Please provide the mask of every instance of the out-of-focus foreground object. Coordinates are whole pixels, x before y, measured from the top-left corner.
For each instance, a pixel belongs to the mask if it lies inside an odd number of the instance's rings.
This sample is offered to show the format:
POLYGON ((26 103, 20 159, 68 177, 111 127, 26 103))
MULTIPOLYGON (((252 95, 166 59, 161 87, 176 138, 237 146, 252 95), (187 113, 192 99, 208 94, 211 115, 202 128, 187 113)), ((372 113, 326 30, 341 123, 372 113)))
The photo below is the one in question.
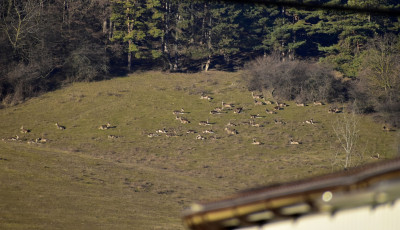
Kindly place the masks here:
POLYGON ((341 172, 334 173, 293 182, 273 185, 243 192, 228 198, 213 202, 193 204, 189 209, 184 211, 183 220, 188 229, 195 230, 244 229, 248 230, 255 229, 261 230, 293 229, 300 230, 327 229, 356 230, 377 229, 394 230, 400 228, 400 158, 396 158, 371 164, 341 172))

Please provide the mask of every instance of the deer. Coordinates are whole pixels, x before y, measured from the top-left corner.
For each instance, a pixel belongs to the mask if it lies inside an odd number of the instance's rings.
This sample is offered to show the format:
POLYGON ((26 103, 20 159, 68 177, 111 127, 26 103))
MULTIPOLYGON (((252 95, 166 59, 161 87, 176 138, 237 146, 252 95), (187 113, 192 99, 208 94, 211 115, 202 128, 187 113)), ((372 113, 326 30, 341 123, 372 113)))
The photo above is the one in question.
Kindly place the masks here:
POLYGON ((235 106, 232 104, 224 103, 224 101, 222 101, 222 108, 232 108, 235 106))
POLYGON ((225 126, 236 126, 236 124, 235 124, 231 122, 230 122, 225 126))
POLYGON ((286 124, 284 121, 280 120, 274 119, 274 123, 277 124, 282 124, 282 125, 286 124))
POLYGON ((66 127, 61 125, 57 122, 54 124, 56 125, 58 129, 63 130, 67 129, 66 128, 66 127))
POLYGON ((262 127, 262 125, 255 123, 254 120, 250 120, 250 125, 254 127, 262 127))
POLYGON ((10 138, 8 139, 12 141, 17 141, 21 138, 17 135, 14 136, 10 138))
POLYGON ((217 114, 221 114, 221 112, 215 110, 211 110, 210 113, 211 114, 216 115, 217 114))
POLYGON ((24 134, 30 132, 30 130, 28 129, 26 129, 22 126, 21 125, 20 132, 24 134))
POLYGON ((301 142, 295 141, 293 141, 292 137, 290 140, 290 144, 293 145, 297 145, 301 144, 301 142))
POLYGON ((101 125, 97 128, 100 130, 107 130, 109 127, 106 125, 101 125))
POLYGON ((181 117, 180 120, 182 124, 188 124, 191 122, 189 120, 183 117, 181 117))
POLYGON ((175 133, 166 133, 166 137, 177 137, 180 136, 175 133))
POLYGON ((262 143, 258 141, 256 141, 256 138, 253 138, 253 140, 252 144, 257 145, 261 145, 262 143))
POLYGON ((226 127, 225 130, 229 135, 237 135, 238 134, 237 130, 233 129, 230 129, 226 127))
POLYGON ((216 133, 212 130, 204 130, 203 133, 205 133, 209 134, 216 133))
POLYGON ((254 100, 254 104, 257 105, 265 105, 265 102, 261 101, 254 100))
POLYGON ((214 110, 214 111, 221 112, 223 111, 223 108, 221 107, 216 107, 214 110))
POLYGON ((373 159, 380 159, 380 154, 378 153, 375 154, 370 157, 373 159))
POLYGON ((259 118, 263 118, 258 114, 254 115, 250 115, 250 118, 252 119, 259 118))
POLYGON ((45 138, 36 138, 35 141, 35 143, 47 143, 48 140, 45 138))
POLYGON ((309 119, 311 120, 306 120, 305 123, 308 124, 314 124, 314 123, 313 119, 309 119))
POLYGON ((234 113, 237 114, 241 113, 243 109, 242 107, 237 107, 239 108, 235 108, 234 113))
POLYGON ((173 113, 174 115, 185 114, 185 112, 183 108, 180 109, 182 110, 174 110, 173 113))
POLYGON ((252 92, 252 95, 253 99, 262 99, 263 97, 263 95, 261 94, 257 94, 259 95, 254 94, 254 92, 252 92))
POLYGON ((267 109, 265 110, 267 114, 275 114, 278 112, 274 111, 271 111, 267 109))
POLYGON ((201 94, 200 99, 204 99, 209 101, 213 99, 212 97, 206 95, 202 95, 201 94))
POLYGON ((281 108, 282 108, 289 106, 285 103, 276 102, 276 105, 281 108))
POLYGON ((267 100, 264 102, 268 105, 274 104, 274 102, 269 100, 267 100))
POLYGON ((194 133, 192 134, 197 133, 195 130, 189 130, 185 133, 189 134, 194 133))
POLYGON ((319 101, 314 101, 313 104, 317 106, 322 105, 324 105, 324 103, 319 101))
POLYGON ((328 113, 341 113, 342 112, 339 108, 335 107, 334 108, 330 108, 328 111, 328 113))
POLYGON ((108 139, 117 139, 118 137, 119 136, 113 135, 108 135, 108 139))
POLYGON ((206 120, 208 121, 201 121, 200 120, 199 125, 205 126, 208 125, 212 125, 209 123, 209 119, 206 120))
POLYGON ((394 131, 394 130, 390 125, 386 124, 384 126, 383 124, 382 130, 384 131, 391 132, 389 131, 394 131))
POLYGON ((156 133, 164 133, 164 134, 168 132, 165 128, 157 130, 156 129, 156 133))
POLYGON ((300 107, 304 107, 307 105, 304 103, 300 103, 296 102, 296 106, 300 107))
POLYGON ((196 138, 198 140, 205 140, 206 138, 200 135, 197 135, 196 138))

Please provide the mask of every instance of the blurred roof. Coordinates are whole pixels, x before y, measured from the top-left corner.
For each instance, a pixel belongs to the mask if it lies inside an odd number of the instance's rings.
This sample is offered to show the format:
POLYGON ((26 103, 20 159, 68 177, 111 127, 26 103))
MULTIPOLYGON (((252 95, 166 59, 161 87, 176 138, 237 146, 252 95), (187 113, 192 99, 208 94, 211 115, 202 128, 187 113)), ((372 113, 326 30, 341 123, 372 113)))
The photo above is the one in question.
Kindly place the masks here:
POLYGON ((400 197, 400 158, 396 158, 371 164, 356 168, 288 183, 277 184, 242 192, 228 198, 212 202, 200 203, 192 205, 190 209, 184 211, 183 219, 186 226, 190 229, 196 230, 201 229, 230 229, 249 226, 259 226, 280 221, 297 219, 302 216, 320 213, 334 213, 341 210, 354 208, 364 206, 375 206, 388 203, 393 202, 400 197))

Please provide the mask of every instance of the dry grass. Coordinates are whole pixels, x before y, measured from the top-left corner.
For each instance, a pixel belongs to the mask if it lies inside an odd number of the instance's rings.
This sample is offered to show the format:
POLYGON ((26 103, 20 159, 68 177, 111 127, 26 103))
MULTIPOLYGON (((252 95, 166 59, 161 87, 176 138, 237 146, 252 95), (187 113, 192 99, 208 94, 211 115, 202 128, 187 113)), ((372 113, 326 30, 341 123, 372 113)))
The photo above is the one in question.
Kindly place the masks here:
MULTIPOLYGON (((0 228, 13 229, 85 228, 146 229, 181 229, 180 212, 194 201, 215 199, 247 188, 306 177, 331 171, 331 156, 339 149, 331 126, 339 114, 328 114, 329 105, 297 107, 294 102, 287 102, 289 106, 273 115, 265 113, 265 108, 272 109, 273 105, 255 106, 251 94, 240 79, 240 73, 215 72, 192 74, 168 74, 157 72, 146 72, 128 77, 93 83, 78 83, 64 89, 35 98, 23 104, 0 110, 1 128, 1 137, 6 139, 0 143, 0 228), (222 101, 243 107, 243 114, 234 114, 232 110, 225 110, 222 114, 212 115, 209 111, 220 106, 222 101), (191 124, 181 124, 171 112, 182 108, 187 112, 179 116, 187 117, 191 124), (223 130, 228 122, 237 124, 238 135, 229 135, 223 130), (177 137, 167 137, 164 133, 150 139, 147 135, 164 128, 177 137), (264 127, 253 127, 248 124, 251 114, 259 114, 264 117, 254 120, 264 127), (44 144, 27 144, 38 137, 47 138, 48 142, 44 144), (98 130, 99 126, 109 122, 115 127, 105 130, 98 130), (211 126, 198 126, 199 121, 210 119, 211 126), (199 99, 203 93, 215 98, 210 101, 199 99), (301 141, 301 145, 289 145, 290 138, 301 141), (21 125, 32 131, 25 134, 19 133, 21 125), (285 125, 274 124, 274 118, 286 121, 285 125), (253 138, 261 141, 264 145, 251 145, 253 138), (302 123, 312 118, 318 123, 312 125, 302 123), (20 141, 7 140, 14 135, 20 135, 20 141), (56 121, 67 128, 63 130, 56 129, 56 121), (203 134, 204 129, 212 129, 215 134, 203 134), (195 140, 198 134, 205 136, 206 140, 195 140), (189 129, 197 130, 197 134, 186 134, 189 129), (117 137, 110 140, 109 135, 117 137)), ((366 115, 360 118, 361 135, 358 150, 364 153, 364 162, 369 161, 372 154, 379 153, 382 158, 395 157, 399 143, 399 132, 385 132, 366 115)))

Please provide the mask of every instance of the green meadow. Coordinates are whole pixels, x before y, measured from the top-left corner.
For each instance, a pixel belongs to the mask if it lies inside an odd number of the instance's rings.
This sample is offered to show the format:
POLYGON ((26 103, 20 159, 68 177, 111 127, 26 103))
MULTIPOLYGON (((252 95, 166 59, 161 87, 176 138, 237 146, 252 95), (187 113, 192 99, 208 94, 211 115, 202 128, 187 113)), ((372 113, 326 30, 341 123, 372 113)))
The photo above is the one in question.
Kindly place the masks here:
MULTIPOLYGON (((0 229, 184 229, 180 214, 194 202, 213 200, 228 196, 242 190, 314 176, 340 169, 340 164, 333 165, 333 156, 338 153, 341 157, 343 153, 332 127, 343 114, 328 113, 330 106, 346 107, 345 104, 297 107, 294 101, 286 101, 287 106, 273 114, 266 114, 265 109, 273 110, 274 105, 255 105, 254 100, 243 79, 244 72, 224 72, 213 71, 206 73, 186 74, 154 72, 135 73, 128 76, 105 81, 86 83, 75 83, 59 90, 44 94, 18 105, 0 109, 0 173, 0 229), (222 102, 234 104, 233 109, 224 109, 218 114, 210 114, 211 110, 221 106, 222 102), (225 130, 229 122, 236 125, 228 128, 237 130, 238 135, 229 135, 225 130), (183 124, 175 116, 186 118, 191 123, 183 124), (243 107, 242 113, 234 114, 234 108, 243 107), (297 145, 290 145, 290 138, 302 143, 297 145), (201 95, 209 95, 213 100, 200 99, 201 95), (105 130, 98 129, 109 122, 111 126, 105 130), (183 109, 182 114, 175 115, 172 111, 183 109), (201 126, 199 122, 208 120, 209 125, 201 126), (64 131, 56 127, 56 122, 65 127, 64 131), (20 133, 22 125, 29 133, 20 133), (47 142, 35 143, 37 137, 47 142), (275 124, 274 120, 280 120, 285 124, 275 124), (316 123, 308 124, 304 122, 311 119, 316 123), (258 118, 251 119, 251 115, 259 114, 258 118), (253 139, 262 143, 258 145, 253 144, 253 139), (251 126, 250 120, 259 126, 251 126), (206 129, 215 133, 203 133, 206 129), (167 133, 156 133, 164 129, 167 133), (197 133, 186 133, 192 129, 197 133), (205 139, 197 139, 198 134, 205 139)), ((374 122, 373 115, 358 115, 359 138, 354 151, 362 157, 353 157, 353 165, 366 163, 394 157, 398 154, 400 135, 398 131, 384 132, 381 124, 374 122), (372 158, 378 154, 380 159, 372 158)), ((275 101, 267 92, 263 92, 267 99, 275 101)))

